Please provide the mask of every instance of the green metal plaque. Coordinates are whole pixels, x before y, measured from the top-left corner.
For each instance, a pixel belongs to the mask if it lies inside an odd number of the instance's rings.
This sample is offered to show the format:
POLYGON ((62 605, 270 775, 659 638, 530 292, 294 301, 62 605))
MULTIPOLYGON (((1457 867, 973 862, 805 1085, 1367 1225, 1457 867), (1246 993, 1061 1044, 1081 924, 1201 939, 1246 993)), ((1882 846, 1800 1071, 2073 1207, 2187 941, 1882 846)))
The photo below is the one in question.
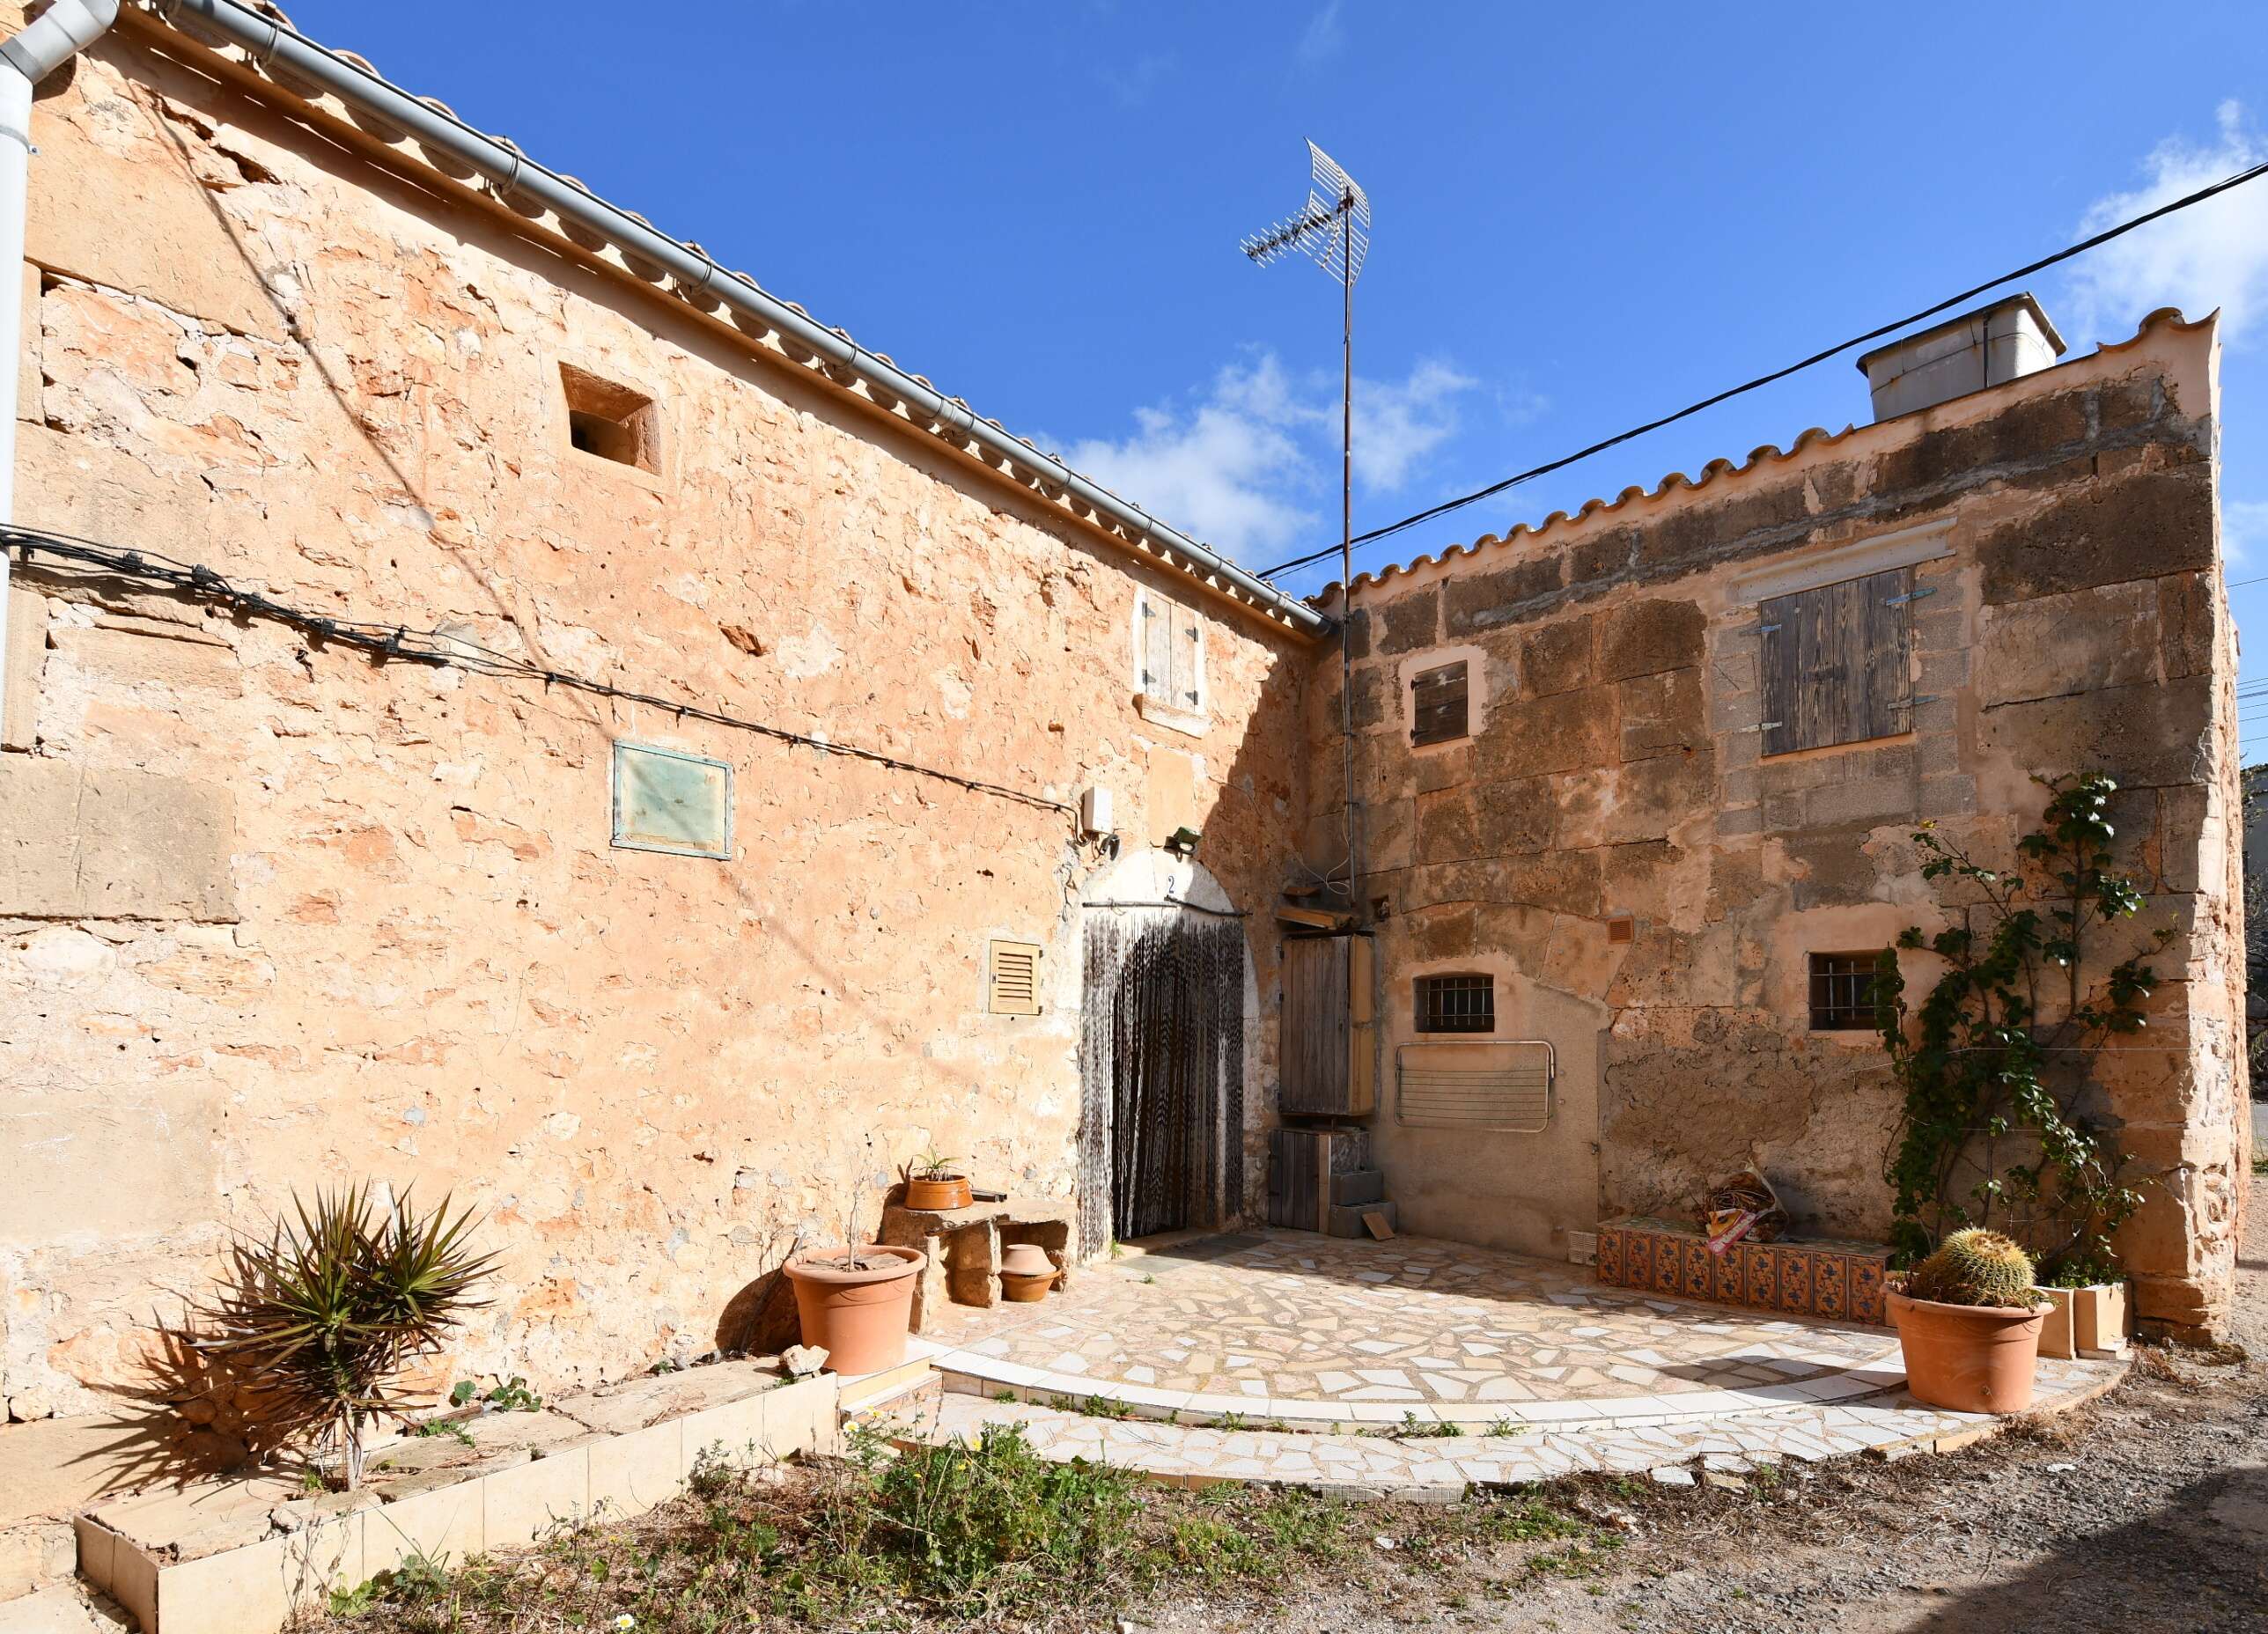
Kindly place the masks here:
POLYGON ((619 847, 729 860, 732 855, 733 828, 732 769, 723 762, 669 749, 615 741, 613 758, 613 845, 619 847))

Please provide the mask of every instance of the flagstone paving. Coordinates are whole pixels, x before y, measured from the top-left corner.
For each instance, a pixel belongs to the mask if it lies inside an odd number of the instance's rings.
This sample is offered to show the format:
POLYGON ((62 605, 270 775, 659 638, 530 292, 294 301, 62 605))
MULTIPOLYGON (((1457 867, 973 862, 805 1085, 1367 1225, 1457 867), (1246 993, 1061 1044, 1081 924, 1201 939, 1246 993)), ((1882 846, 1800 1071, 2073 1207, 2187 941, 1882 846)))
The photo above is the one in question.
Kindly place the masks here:
POLYGON ((1005 1389, 1046 1402, 1052 1395, 1105 1395, 1152 1418, 1282 1420, 1299 1425, 1443 1421, 1482 1427, 1492 1423, 1647 1422, 1871 1395, 1903 1383, 1895 1337, 1888 1329, 1800 1320, 1598 1285, 1585 1269, 1419 1237, 1358 1242, 1289 1232, 1233 1239, 1212 1258, 1223 1239, 1083 1268, 1071 1291, 1034 1306, 955 1314, 932 1358, 953 1389, 985 1395, 1005 1389))
MULTIPOLYGON (((1209 1428, 1106 1419, 1035 1403, 995 1402, 974 1395, 946 1394, 922 1408, 876 1418, 901 1444, 973 1442, 990 1424, 1014 1423, 1039 1454, 1057 1462, 1082 1459, 1133 1468, 1153 1479, 1191 1487, 1229 1482, 1310 1487, 1335 1496, 1450 1501, 1475 1488, 1547 1480, 1580 1472, 1648 1473, 1665 1483, 1687 1484, 1712 1474, 1735 1475, 1790 1461, 1809 1462, 1869 1452, 1884 1456, 1952 1448, 1989 1435, 2012 1420, 1933 1410, 1900 1391, 1854 1404, 1816 1404, 1660 1426, 1527 1427, 1516 1434, 1416 1438, 1209 1428)), ((2124 1373, 2124 1363, 2041 1361, 2035 1411, 2066 1410, 2109 1388, 2124 1373)))

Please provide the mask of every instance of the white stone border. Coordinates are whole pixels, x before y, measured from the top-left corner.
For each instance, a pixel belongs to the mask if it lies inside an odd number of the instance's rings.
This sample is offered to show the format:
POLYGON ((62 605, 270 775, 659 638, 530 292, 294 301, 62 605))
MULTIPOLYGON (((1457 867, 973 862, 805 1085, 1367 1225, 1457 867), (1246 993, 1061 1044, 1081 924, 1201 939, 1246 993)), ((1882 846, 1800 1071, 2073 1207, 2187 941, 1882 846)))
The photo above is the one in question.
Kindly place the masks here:
POLYGON ((1482 1429, 1498 1422, 1558 1428, 1594 1425, 1643 1427, 1686 1424, 1817 1405, 1846 1403, 1900 1390, 1906 1380, 1898 1346, 1892 1341, 1879 1356, 1853 1367, 1840 1356, 1786 1358, 1833 1369, 1780 1384, 1655 1395, 1485 1403, 1345 1402, 1173 1391, 1048 1370, 965 1349, 946 1350, 930 1358, 949 1393, 988 1396, 1011 1392, 1021 1402, 1047 1405, 1057 1401, 1096 1399, 1126 1405, 1133 1417, 1186 1425, 1216 1425, 1226 1419, 1277 1423, 1302 1433, 1359 1430, 1405 1422, 1482 1429))

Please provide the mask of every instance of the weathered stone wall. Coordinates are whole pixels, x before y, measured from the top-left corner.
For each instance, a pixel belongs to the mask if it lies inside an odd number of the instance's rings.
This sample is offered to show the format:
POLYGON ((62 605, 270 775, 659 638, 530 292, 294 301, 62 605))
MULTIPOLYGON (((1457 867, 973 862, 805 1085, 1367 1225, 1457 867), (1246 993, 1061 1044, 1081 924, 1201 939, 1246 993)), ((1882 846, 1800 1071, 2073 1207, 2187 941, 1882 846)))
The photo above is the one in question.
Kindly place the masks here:
MULTIPOLYGON (((295 1190, 365 1176, 484 1210, 504 1260, 495 1301, 454 1365, 524 1373, 547 1389, 732 1341, 747 1289, 799 1234, 831 1238, 855 1189, 870 1227, 885 1171, 931 1144, 1022 1196, 1066 1197, 1075 1177, 1079 898, 1107 864, 1068 815, 619 701, 357 654, 175 597, 34 567, 17 580, 0 796, 0 1396, 9 1417, 86 1410, 133 1365, 137 1325, 202 1282, 229 1229, 255 1226, 295 1190), (609 847, 609 745, 618 737, 696 750, 735 768, 737 848, 729 864, 609 847), (988 1014, 983 966, 990 937, 1044 945, 1045 1014, 988 1014)), ((1074 803, 1085 784, 1110 787, 1130 849, 1187 821, 1204 830, 1204 863, 1239 905, 1266 905, 1298 833, 1300 642, 773 360, 681 303, 600 268, 436 174, 388 162, 344 129, 294 122, 141 23, 117 32, 39 102, 18 492, 26 522, 201 564, 327 615, 446 629, 510 654, 1074 803), (1139 583, 1203 607, 1211 726, 1187 736, 1136 710, 1130 629, 1139 583), (653 398, 661 456, 651 474, 569 446, 563 364, 653 398)), ((1271 1007, 1278 953, 1262 916, 1252 946, 1258 991, 1271 1007)))
MULTIPOLYGON (((2103 769, 2121 780, 2120 841, 2152 894, 2143 926, 2174 926, 2147 1038, 2105 1061, 2104 1093, 2141 1167, 2164 1174, 2124 1240, 2149 1318, 2207 1325, 2226 1307, 2244 1159, 2235 821, 2235 645, 2216 555, 2213 330, 2160 317, 2125 346, 1926 411, 1684 478, 1358 585, 1359 784, 1371 809, 1367 895, 1381 898, 1381 1152, 1410 1228, 1552 1252, 1604 1215, 1690 1211, 1706 1186, 1744 1164, 1761 1163, 1806 1228, 1877 1238, 1889 1224, 1882 1166, 1898 1098, 1872 1034, 1808 1030, 1807 954, 1881 947, 1904 925, 1943 923, 1909 837, 1918 821, 2004 861, 2044 800, 2031 775, 2103 769), (1890 740, 1763 757, 1756 601, 1807 567, 1847 578, 1899 555, 1918 560, 1913 729, 1890 740), (1498 974, 1501 1035, 1550 1037, 1561 1056, 1565 1127, 1546 1137, 1398 1129, 1391 1109, 1394 1049, 1410 1040, 1413 977, 1463 969, 1498 974), (1468 654, 1479 701, 1470 740, 1411 748, 1408 676, 1468 654)), ((1310 698, 1311 857, 1336 856, 1337 681, 1326 672, 1310 698)))

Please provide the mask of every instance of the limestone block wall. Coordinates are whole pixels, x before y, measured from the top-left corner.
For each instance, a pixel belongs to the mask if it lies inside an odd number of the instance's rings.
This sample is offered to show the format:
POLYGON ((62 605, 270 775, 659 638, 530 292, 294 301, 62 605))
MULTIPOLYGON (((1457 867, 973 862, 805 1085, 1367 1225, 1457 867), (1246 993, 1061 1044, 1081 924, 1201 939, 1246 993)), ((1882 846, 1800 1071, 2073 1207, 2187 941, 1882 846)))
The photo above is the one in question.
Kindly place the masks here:
MULTIPOLYGON (((750 1288, 798 1237, 834 1238, 854 1192, 870 1226, 889 1169, 932 1145, 1021 1196, 1066 1197, 1075 1181, 1080 896, 1108 862, 1064 812, 574 691, 370 658, 129 584, 33 567, 16 581, 0 799, 0 1397, 11 1418, 90 1410, 134 1368, 140 1324, 202 1283, 230 1230, 255 1227, 295 1189, 363 1177, 476 1206, 505 1256, 496 1302, 451 1367, 521 1372, 550 1390, 744 1338, 750 1288), (713 755, 734 768, 736 854, 725 863, 611 847, 608 756, 617 738, 713 755), (986 944, 996 937, 1043 946, 1042 1015, 987 1012, 986 944)), ((1134 849, 1185 822, 1204 831, 1204 865, 1239 907, 1272 899, 1303 802, 1300 641, 777 364, 686 305, 590 264, 494 204, 241 90, 178 42, 139 25, 115 32, 38 103, 18 491, 26 522, 199 564, 328 615, 442 629, 506 653, 1066 801, 1103 784, 1134 849), (1205 618, 1206 716, 1184 732, 1138 712, 1130 634, 1138 585, 1180 597, 1205 618), (643 467, 615 463, 571 445, 569 371, 651 401, 643 467)), ((1251 944, 1257 991, 1271 1007, 1278 953, 1261 916, 1251 944)), ((1274 1032, 1261 1027, 1259 1078, 1273 1083, 1274 1032)))
MULTIPOLYGON (((2124 1241, 2148 1319, 2210 1328, 2227 1308, 2244 1152, 2234 644, 2216 546, 2213 328, 2160 314, 2124 346, 1939 408, 1709 470, 1357 585, 1359 787, 1369 808, 1368 895, 1378 900, 1382 1108, 1375 1137, 1407 1228, 1553 1253, 1605 1215, 1685 1212, 1725 1173, 1760 1162, 1805 1226, 1824 1233, 1879 1238, 1889 1218, 1881 1168, 1898 1098, 1871 1034, 1809 1030, 1808 954, 1881 947, 1906 925, 1943 923, 1909 835, 1926 819, 1988 857, 2007 858, 2044 802, 2031 775, 2104 769, 2120 779, 2120 843, 2151 893, 2139 935, 2172 926, 2148 1037, 2105 1061, 2102 1093, 2140 1168, 2161 1176, 2124 1241), (1763 756, 1756 602, 1808 575, 1822 584, 1895 562, 1916 570, 1911 730, 1868 743, 1763 756), (1562 1060, 1560 1122, 1547 1137, 1402 1128, 1392 1109, 1394 1050, 1411 1041, 1414 978, 1462 970, 1498 975, 1498 1035, 1549 1038, 1562 1060), (1409 676, 1469 655, 1476 732, 1468 740, 1411 747, 1409 676)), ((1312 858, 1336 855, 1337 677, 1324 666, 1308 703, 1312 858)))

